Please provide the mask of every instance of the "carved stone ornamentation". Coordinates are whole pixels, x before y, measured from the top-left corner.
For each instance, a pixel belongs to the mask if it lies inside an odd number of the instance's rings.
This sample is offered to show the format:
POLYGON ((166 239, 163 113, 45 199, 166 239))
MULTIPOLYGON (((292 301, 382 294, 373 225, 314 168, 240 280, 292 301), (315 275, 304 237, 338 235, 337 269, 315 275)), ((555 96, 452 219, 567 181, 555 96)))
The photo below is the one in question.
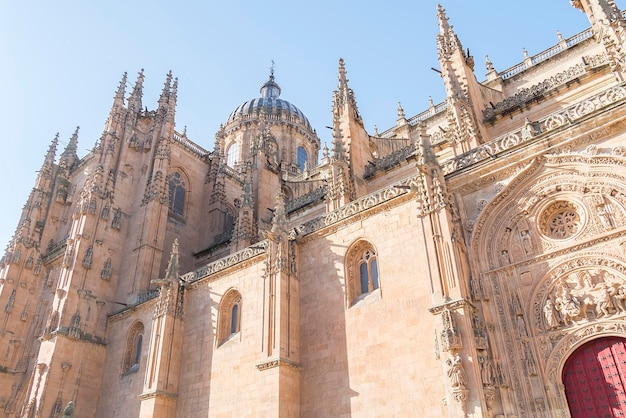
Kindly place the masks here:
POLYGON ((441 342, 443 351, 454 352, 461 350, 463 348, 461 336, 459 331, 455 323, 452 311, 445 307, 441 314, 443 325, 443 329, 441 333, 441 342))

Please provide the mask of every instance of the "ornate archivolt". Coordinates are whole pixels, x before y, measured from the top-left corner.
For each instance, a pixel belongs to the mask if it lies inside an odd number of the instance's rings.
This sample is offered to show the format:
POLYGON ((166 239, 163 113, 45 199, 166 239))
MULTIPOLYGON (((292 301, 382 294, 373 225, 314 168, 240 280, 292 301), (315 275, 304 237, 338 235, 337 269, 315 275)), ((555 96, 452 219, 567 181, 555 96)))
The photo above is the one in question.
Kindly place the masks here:
POLYGON ((540 282, 531 298, 532 308, 532 333, 536 336, 535 341, 543 371, 543 381, 554 411, 567 411, 567 403, 562 382, 562 370, 567 359, 578 347, 591 340, 603 337, 614 336, 626 337, 626 260, 620 255, 609 255, 603 252, 585 252, 566 259, 548 272, 540 282))
POLYGON ((617 230, 626 224, 626 159, 619 155, 602 155, 569 154, 560 156, 548 156, 534 161, 487 204, 475 222, 471 243, 471 253, 481 273, 518 263, 528 262, 549 253, 561 250, 591 238, 617 230))
POLYGON ((617 335, 626 337, 626 238, 626 158, 619 154, 601 155, 587 153, 544 157, 533 161, 505 186, 483 209, 475 221, 469 253, 472 260, 472 299, 482 302, 484 311, 494 320, 492 340, 502 342, 493 347, 495 354, 505 365, 518 412, 528 413, 544 408, 567 415, 567 404, 561 382, 561 371, 567 357, 580 345, 599 336, 617 335), (543 393, 537 392, 537 383, 544 386, 543 393))

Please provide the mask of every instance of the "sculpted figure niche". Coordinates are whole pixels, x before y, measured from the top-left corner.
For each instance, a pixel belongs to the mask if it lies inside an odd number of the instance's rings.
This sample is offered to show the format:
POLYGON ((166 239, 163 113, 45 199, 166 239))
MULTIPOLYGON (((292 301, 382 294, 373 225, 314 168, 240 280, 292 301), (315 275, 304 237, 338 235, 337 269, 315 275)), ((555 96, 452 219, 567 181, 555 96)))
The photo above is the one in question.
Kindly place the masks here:
POLYGON ((543 313, 545 324, 545 329, 550 330, 572 325, 582 321, 588 321, 626 312, 626 282, 623 278, 619 278, 607 271, 598 269, 594 270, 590 269, 574 272, 560 277, 556 284, 543 303, 543 313))

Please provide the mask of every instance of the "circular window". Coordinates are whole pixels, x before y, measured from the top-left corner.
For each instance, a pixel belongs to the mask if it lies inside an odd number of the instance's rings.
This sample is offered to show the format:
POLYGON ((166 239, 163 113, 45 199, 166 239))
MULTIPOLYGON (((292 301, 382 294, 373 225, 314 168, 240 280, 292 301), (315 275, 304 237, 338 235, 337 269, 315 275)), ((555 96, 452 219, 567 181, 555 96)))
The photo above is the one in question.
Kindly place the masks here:
POLYGON ((579 232, 582 224, 579 210, 576 205, 571 202, 565 201, 557 201, 548 206, 543 212, 541 216, 541 230, 545 236, 555 239, 566 239, 571 237, 579 232))

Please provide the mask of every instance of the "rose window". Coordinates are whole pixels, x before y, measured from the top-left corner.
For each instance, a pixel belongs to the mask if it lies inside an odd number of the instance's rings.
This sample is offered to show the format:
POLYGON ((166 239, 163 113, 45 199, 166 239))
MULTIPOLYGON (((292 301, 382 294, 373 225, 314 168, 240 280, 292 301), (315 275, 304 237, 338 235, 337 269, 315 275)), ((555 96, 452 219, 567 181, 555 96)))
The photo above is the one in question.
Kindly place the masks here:
POLYGON ((547 236, 554 239, 567 239, 579 232, 581 225, 581 220, 578 209, 573 203, 564 201, 559 201, 554 203, 545 209, 541 217, 541 228, 543 233, 547 236))

